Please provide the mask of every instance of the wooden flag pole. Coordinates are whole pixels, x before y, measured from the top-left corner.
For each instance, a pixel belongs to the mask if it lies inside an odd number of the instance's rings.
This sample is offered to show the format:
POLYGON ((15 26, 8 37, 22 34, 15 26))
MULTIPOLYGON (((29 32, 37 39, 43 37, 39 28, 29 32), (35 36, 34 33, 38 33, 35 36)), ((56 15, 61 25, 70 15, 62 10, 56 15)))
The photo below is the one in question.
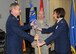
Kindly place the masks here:
MULTIPOLYGON (((38 53, 41 54, 41 50, 39 45, 38 48, 38 53)), ((39 42, 37 39, 37 44, 39 42)))
MULTIPOLYGON (((25 40, 23 38, 22 43, 22 48, 23 52, 26 52, 25 40)), ((20 26, 22 26, 23 25, 22 20, 21 14, 19 15, 20 19, 20 26)), ((19 1, 20 0, 16 0, 18 4, 19 4, 19 1)), ((21 5, 19 5, 19 6, 20 6, 21 5)))
MULTIPOLYGON (((38 47, 38 54, 41 54, 41 50, 39 44, 38 47)), ((39 41, 37 38, 36 41, 37 39, 37 45, 39 41)), ((35 35, 38 36, 38 34, 35 35)))

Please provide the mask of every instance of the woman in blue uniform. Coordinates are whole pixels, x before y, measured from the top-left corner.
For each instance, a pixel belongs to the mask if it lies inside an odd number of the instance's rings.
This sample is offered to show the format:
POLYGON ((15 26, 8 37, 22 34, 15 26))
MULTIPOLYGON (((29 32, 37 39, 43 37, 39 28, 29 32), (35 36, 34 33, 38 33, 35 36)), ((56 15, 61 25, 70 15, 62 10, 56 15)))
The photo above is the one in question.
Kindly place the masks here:
POLYGON ((71 54, 70 51, 70 43, 68 33, 69 30, 68 25, 64 18, 65 14, 65 10, 62 8, 56 8, 53 13, 53 17, 56 21, 56 22, 53 26, 48 28, 49 29, 41 28, 43 29, 39 28, 37 29, 43 33, 51 33, 52 31, 52 35, 49 36, 51 37, 49 37, 41 43, 39 43, 40 46, 45 45, 43 44, 49 45, 51 41, 54 41, 55 43, 55 48, 56 54, 71 54))

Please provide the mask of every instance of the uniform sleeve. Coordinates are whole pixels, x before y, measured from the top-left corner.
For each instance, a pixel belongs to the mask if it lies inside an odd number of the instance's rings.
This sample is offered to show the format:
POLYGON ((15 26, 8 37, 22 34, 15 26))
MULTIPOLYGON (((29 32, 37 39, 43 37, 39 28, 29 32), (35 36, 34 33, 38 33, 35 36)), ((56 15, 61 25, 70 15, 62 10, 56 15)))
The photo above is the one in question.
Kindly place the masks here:
MULTIPOLYGON (((63 31, 65 27, 64 25, 61 25, 54 33, 45 40, 46 44, 46 45, 50 44, 50 42, 54 40, 60 36, 60 35, 63 31)), ((65 32, 65 31, 64 30, 64 32, 65 32)))
POLYGON ((34 38, 34 37, 22 30, 20 26, 15 22, 17 21, 12 22, 14 21, 12 19, 11 26, 13 28, 11 28, 16 35, 17 33, 17 36, 21 36, 22 37, 30 42, 33 42, 34 38))
POLYGON ((54 31, 55 29, 55 25, 53 25, 53 26, 46 29, 47 28, 42 28, 42 29, 41 33, 46 34, 48 34, 54 31))
POLYGON ((29 25, 31 24, 28 24, 21 26, 22 30, 28 30, 33 28, 29 25))

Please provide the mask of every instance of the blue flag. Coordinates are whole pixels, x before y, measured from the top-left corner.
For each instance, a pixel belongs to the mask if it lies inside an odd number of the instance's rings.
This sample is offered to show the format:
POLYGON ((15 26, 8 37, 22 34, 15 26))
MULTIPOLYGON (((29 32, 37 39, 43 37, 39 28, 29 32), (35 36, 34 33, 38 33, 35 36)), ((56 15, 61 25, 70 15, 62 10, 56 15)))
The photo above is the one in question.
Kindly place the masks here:
POLYGON ((37 16, 36 15, 33 4, 30 2, 30 11, 29 22, 32 23, 30 22, 35 21, 37 16))
POLYGON ((76 40, 76 19, 74 7, 74 3, 73 2, 71 8, 70 21, 70 37, 71 49, 74 54, 76 54, 75 50, 76 40))

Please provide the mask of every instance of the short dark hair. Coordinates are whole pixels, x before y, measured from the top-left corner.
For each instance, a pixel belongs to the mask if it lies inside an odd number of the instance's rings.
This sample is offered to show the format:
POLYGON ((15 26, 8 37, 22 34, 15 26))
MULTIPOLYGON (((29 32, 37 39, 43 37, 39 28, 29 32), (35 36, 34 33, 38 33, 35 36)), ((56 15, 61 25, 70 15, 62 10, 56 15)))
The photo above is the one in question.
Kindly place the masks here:
POLYGON ((64 18, 65 16, 65 12, 64 8, 57 8, 53 10, 55 11, 53 12, 56 12, 59 16, 57 17, 61 17, 64 18))
POLYGON ((19 6, 19 4, 15 2, 11 4, 10 5, 10 13, 12 9, 12 8, 18 6, 19 6))
POLYGON ((11 4, 10 3, 10 7, 19 5, 19 4, 15 2, 11 4))

